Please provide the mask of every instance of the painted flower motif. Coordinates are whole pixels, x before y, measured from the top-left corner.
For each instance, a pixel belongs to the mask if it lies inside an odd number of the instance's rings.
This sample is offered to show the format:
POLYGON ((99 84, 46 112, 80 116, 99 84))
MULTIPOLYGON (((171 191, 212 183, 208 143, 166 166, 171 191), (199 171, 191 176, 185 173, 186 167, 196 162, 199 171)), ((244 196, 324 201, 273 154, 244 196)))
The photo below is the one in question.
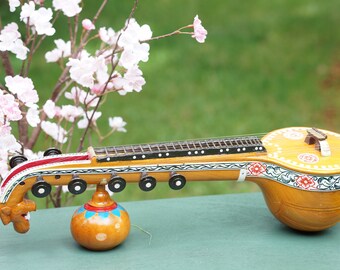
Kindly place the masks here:
POLYGON ((318 156, 314 154, 308 153, 301 153, 303 154, 299 154, 298 157, 299 160, 305 163, 313 164, 318 162, 319 160, 318 156))
POLYGON ((196 39, 196 41, 200 43, 204 43, 208 32, 207 31, 202 25, 201 21, 198 17, 198 15, 196 15, 194 19, 193 26, 194 30, 194 34, 191 36, 196 39))
POLYGON ((266 165, 263 163, 258 162, 254 162, 252 163, 248 166, 248 170, 251 175, 254 176, 258 176, 262 174, 266 171, 266 165))
POLYGON ((311 190, 311 189, 315 189, 317 188, 317 184, 314 180, 313 177, 306 175, 302 175, 297 178, 296 182, 298 186, 304 189, 311 190))

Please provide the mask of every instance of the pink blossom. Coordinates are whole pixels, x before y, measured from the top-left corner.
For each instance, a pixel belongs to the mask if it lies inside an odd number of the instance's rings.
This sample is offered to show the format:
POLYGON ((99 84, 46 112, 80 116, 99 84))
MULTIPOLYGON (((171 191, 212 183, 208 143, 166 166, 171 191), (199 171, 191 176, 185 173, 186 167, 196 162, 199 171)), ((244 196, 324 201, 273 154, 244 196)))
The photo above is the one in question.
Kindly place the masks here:
POLYGON ((125 121, 124 122, 122 117, 110 117, 109 120, 109 125, 113 130, 121 132, 126 132, 126 129, 124 127, 127 123, 125 121))
POLYGON ((18 31, 18 25, 15 23, 11 23, 7 25, 0 32, 0 51, 9 51, 15 54, 17 58, 21 60, 25 60, 27 56, 28 48, 26 47, 21 39, 21 35, 18 31))
POLYGON ((96 84, 91 88, 91 94, 98 95, 102 94, 104 87, 104 85, 96 84))
POLYGON ((19 108, 19 104, 15 99, 13 95, 7 94, 3 94, 2 90, 1 92, 0 90, 0 118, 2 118, 2 120, 5 116, 7 120, 12 121, 17 121, 21 119, 22 119, 22 117, 21 112, 19 108))
POLYGON ((43 5, 45 0, 34 0, 35 4, 39 5, 43 5))
POLYGON ((93 30, 95 29, 95 25, 93 24, 91 20, 87 19, 84 19, 82 22, 82 26, 86 31, 93 30))
POLYGON ((196 15, 194 19, 193 27, 194 29, 194 34, 191 36, 194 38, 200 43, 204 43, 208 32, 207 31, 203 26, 202 27, 201 21, 198 17, 198 15, 196 15))
POLYGON ((21 145, 19 144, 14 136, 15 135, 10 134, 9 135, 3 136, 0 137, 0 148, 2 149, 6 149, 8 151, 19 151, 21 149, 21 145))
POLYGON ((33 104, 38 102, 39 98, 37 92, 34 88, 33 81, 29 78, 24 78, 18 75, 14 77, 10 76, 6 76, 5 78, 6 86, 8 87, 9 91, 13 93, 13 94, 17 94, 19 100, 21 100, 25 105, 29 107, 33 104))
POLYGON ((10 123, 8 123, 4 125, 1 122, 0 127, 0 137, 5 136, 11 134, 11 130, 12 130, 11 126, 8 124, 10 123))
POLYGON ((28 109, 26 116, 27 121, 30 126, 35 127, 40 123, 39 110, 38 105, 34 104, 33 106, 28 109))
POLYGON ((65 16, 69 17, 73 17, 81 12, 82 8, 81 9, 79 5, 81 2, 81 0, 53 0, 52 4, 55 10, 60 10, 63 12, 65 16))
POLYGON ((48 135, 50 136, 56 141, 63 144, 64 143, 67 141, 67 132, 60 126, 55 123, 53 123, 49 121, 42 121, 41 123, 41 127, 44 132, 48 135))
POLYGON ((69 41, 65 42, 65 41, 61 39, 58 39, 53 42, 56 44, 56 48, 51 51, 49 51, 45 54, 45 58, 47 62, 56 62, 61 58, 69 57, 71 54, 71 42, 69 41))
POLYGON ((87 111, 87 118, 85 114, 84 114, 83 118, 77 123, 79 129, 85 129, 88 125, 89 123, 88 118, 90 119, 92 116, 92 120, 91 124, 93 125, 96 125, 96 121, 102 114, 102 113, 97 111, 97 112, 94 113, 93 118, 92 115, 94 111, 92 109, 91 111, 87 111))

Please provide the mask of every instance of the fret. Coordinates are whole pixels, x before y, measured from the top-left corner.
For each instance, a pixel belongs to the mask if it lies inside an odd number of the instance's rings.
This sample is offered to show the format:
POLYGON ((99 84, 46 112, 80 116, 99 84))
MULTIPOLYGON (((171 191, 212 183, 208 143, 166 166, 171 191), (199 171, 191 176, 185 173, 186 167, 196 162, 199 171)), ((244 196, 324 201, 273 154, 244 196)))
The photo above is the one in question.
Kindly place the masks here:
POLYGON ((250 136, 246 137, 226 138, 220 139, 216 139, 194 140, 162 143, 133 145, 112 147, 94 148, 94 151, 100 161, 122 160, 129 159, 159 158, 162 157, 178 157, 190 155, 212 155, 240 153, 253 152, 264 152, 266 151, 260 139, 254 136, 250 136))

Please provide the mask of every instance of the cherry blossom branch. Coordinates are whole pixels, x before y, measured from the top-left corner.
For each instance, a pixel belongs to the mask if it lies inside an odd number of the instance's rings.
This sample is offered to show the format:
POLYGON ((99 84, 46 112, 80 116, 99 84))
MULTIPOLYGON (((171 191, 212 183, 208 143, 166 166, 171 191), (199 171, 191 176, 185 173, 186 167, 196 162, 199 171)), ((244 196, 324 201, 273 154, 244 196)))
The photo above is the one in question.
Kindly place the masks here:
MULTIPOLYGON (((67 76, 69 72, 70 67, 66 67, 63 71, 58 80, 57 83, 52 91, 51 100, 54 101, 56 100, 60 93, 62 85, 65 83, 65 79, 67 76)), ((25 146, 30 149, 32 149, 36 142, 39 135, 41 131, 41 125, 38 125, 37 127, 33 129, 32 133, 30 138, 25 146)), ((74 58, 78 56, 78 55, 83 49, 89 37, 91 31, 87 31, 82 40, 81 39, 81 43, 76 51, 72 54, 71 58, 74 58)), ((108 1, 109 0, 104 0, 93 18, 93 23, 95 23, 102 12, 108 1)), ((44 111, 41 116, 41 121, 45 121, 47 117, 46 113, 44 111)))
POLYGON ((141 43, 146 42, 152 41, 154 40, 158 40, 164 38, 173 36, 179 34, 188 34, 192 35, 195 33, 191 32, 182 32, 183 29, 192 28, 193 28, 193 27, 192 23, 191 25, 188 25, 180 28, 170 33, 154 37, 151 38, 146 40, 141 41, 141 43))
POLYGON ((115 70, 117 63, 114 63, 114 56, 116 51, 118 47, 118 43, 120 39, 122 34, 127 28, 131 19, 133 16, 137 8, 139 1, 140 0, 135 0, 134 4, 127 20, 127 22, 125 26, 117 38, 114 49, 113 50, 111 56, 111 62, 112 66, 110 74, 108 80, 107 80, 100 96, 99 97, 98 101, 89 120, 89 122, 82 135, 80 139, 80 142, 76 152, 80 152, 83 148, 85 138, 91 126, 92 121, 96 111, 97 111, 101 102, 103 97, 103 93, 105 92, 113 74, 115 70))
POLYGON ((14 71, 8 55, 8 52, 6 51, 4 52, 0 52, 0 56, 2 60, 2 64, 4 68, 5 72, 5 74, 10 76, 14 76, 14 71))

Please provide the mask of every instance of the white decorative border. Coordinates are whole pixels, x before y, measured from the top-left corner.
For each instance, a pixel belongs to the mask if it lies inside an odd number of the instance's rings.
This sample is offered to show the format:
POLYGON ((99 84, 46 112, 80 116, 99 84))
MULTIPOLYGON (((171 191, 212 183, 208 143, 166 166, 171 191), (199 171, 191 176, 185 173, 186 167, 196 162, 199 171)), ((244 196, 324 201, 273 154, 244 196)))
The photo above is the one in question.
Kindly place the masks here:
POLYGON ((110 174, 114 173, 118 174, 122 173, 147 172, 195 171, 231 170, 247 171, 246 177, 257 177, 269 179, 294 188, 313 191, 333 191, 340 190, 340 175, 318 176, 301 173, 287 169, 271 163, 254 161, 252 162, 228 162, 206 163, 169 164, 137 166, 103 167, 65 169, 45 170, 42 168, 36 168, 22 172, 10 182, 0 195, 0 202, 5 203, 16 186, 28 178, 47 175, 70 175, 75 174, 79 175, 86 174, 110 174))

